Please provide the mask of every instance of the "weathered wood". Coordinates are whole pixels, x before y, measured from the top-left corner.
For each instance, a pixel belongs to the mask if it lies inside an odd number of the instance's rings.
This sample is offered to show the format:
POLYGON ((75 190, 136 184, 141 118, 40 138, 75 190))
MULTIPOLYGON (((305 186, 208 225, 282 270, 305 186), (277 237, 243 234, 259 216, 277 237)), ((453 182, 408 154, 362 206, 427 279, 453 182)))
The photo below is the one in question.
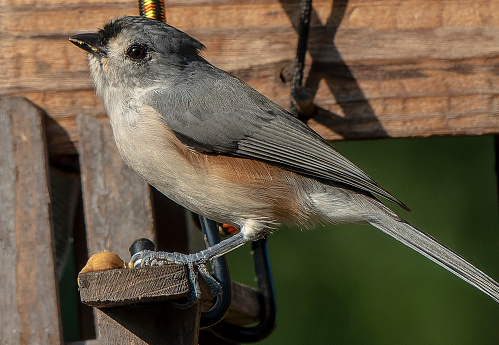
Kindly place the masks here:
POLYGON ((98 308, 114 307, 132 304, 138 302, 164 301, 171 299, 186 297, 190 289, 185 266, 181 265, 167 265, 159 267, 152 267, 129 269, 118 269, 80 274, 78 278, 78 283, 82 302, 98 308))
MULTIPOLYGON (((188 297, 190 289, 187 270, 183 265, 168 264, 163 266, 128 269, 117 269, 104 271, 79 274, 78 281, 81 299, 83 303, 99 308, 111 308, 149 302, 161 302, 188 297)), ((257 322, 260 314, 258 292, 252 288, 233 282, 231 303, 225 321, 240 325, 246 325, 257 322)), ((206 311, 212 306, 213 298, 208 294, 209 289, 201 279, 202 298, 201 303, 201 310, 206 311)))
MULTIPOLYGON (((405 0, 383 0, 374 2, 365 0, 316 0, 313 4, 306 82, 319 108, 319 113, 310 125, 328 139, 482 134, 499 132, 497 111, 499 76, 497 70, 499 47, 499 2, 486 0, 405 0)), ((113 17, 137 14, 137 3, 122 0, 105 3, 89 0, 64 2, 50 0, 41 4, 29 0, 20 5, 11 0, 0 4, 0 45, 5 53, 0 58, 5 71, 0 77, 0 95, 25 95, 48 111, 66 131, 65 135, 48 127, 50 150, 61 154, 74 152, 74 146, 66 141, 78 142, 75 118, 77 111, 94 116, 104 116, 102 105, 93 92, 85 55, 67 41, 67 37, 75 33, 94 31, 113 17)), ((297 38, 295 28, 298 21, 299 2, 290 0, 217 0, 197 1, 179 0, 166 2, 168 22, 201 40, 209 48, 203 54, 212 63, 235 74, 284 107, 288 107, 289 85, 285 75, 292 65, 297 38)))
POLYGON ((99 326, 99 340, 101 345, 116 344, 145 344, 149 345, 158 344, 197 344, 199 329, 199 320, 200 304, 198 303, 187 309, 180 309, 164 301, 188 296, 189 288, 185 267, 180 265, 167 265, 169 266, 129 269, 117 269, 105 271, 80 274, 78 280, 81 297, 83 302, 98 308, 97 315, 99 326))
POLYGON ((236 282, 232 282, 232 288, 231 303, 227 314, 224 319, 226 322, 237 325, 249 325, 258 321, 260 316, 260 302, 257 291, 252 288, 236 282))
POLYGON ((44 127, 45 115, 43 111, 27 100, 19 98, 0 98, 0 250, 10 263, 0 271, 1 290, 0 295, 0 337, 2 344, 62 344, 59 312, 50 206, 48 166, 44 127))
POLYGON ((186 309, 180 309, 167 302, 163 303, 144 304, 103 309, 98 311, 98 320, 100 328, 100 345, 107 345, 126 344, 149 345, 198 345, 199 329, 200 307, 198 303, 186 309))
POLYGON ((155 239, 152 209, 149 185, 126 165, 120 156, 114 142, 109 124, 92 118, 86 115, 80 115, 78 119, 78 130, 80 137, 80 159, 88 252, 92 254, 104 250, 116 252, 124 260, 129 257, 128 248, 135 239, 143 237, 155 239))

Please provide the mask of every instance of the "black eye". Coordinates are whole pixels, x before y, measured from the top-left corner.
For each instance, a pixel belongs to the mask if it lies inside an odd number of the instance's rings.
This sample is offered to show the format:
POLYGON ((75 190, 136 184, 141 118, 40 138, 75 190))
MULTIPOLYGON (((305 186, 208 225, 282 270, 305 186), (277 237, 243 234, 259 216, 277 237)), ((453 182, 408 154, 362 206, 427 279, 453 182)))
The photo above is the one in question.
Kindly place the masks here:
POLYGON ((133 45, 128 48, 128 49, 126 53, 128 57, 129 57, 134 60, 142 60, 146 58, 148 54, 146 47, 145 47, 141 45, 133 45))

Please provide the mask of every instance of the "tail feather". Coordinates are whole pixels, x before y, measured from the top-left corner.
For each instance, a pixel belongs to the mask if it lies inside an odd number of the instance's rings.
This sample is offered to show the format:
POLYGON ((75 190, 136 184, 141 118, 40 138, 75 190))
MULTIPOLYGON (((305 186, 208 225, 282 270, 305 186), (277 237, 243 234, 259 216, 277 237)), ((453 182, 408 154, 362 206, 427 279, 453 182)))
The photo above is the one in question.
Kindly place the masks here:
POLYGON ((489 296, 497 302, 499 302, 499 285, 496 281, 474 266, 457 253, 440 243, 436 239, 397 217, 387 209, 382 212, 377 213, 375 218, 367 220, 370 224, 423 255, 483 292, 489 296))

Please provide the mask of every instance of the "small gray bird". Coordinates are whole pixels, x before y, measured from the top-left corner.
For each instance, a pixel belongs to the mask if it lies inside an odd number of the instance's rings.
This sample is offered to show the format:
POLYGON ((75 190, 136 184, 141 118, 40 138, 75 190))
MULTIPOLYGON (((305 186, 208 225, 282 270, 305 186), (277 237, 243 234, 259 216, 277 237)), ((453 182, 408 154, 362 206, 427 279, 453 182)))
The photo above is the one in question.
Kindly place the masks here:
MULTIPOLYGON (((497 282, 427 234, 410 225, 377 200, 375 195, 383 197, 406 209, 405 205, 381 187, 366 174, 334 149, 320 136, 286 111, 237 78, 213 66, 200 55, 203 45, 192 37, 162 22, 142 17, 123 17, 112 21, 97 33, 80 34, 70 38, 71 42, 89 52, 89 65, 97 93, 101 97, 109 117, 118 149, 125 162, 149 183, 171 199, 190 210, 213 220, 240 228, 239 233, 199 253, 183 256, 178 261, 199 265, 251 241, 258 239, 281 225, 297 225, 304 228, 327 223, 369 223, 435 262, 499 302, 499 286, 497 282)), ((156 253, 148 253, 154 258, 163 257, 156 253)))

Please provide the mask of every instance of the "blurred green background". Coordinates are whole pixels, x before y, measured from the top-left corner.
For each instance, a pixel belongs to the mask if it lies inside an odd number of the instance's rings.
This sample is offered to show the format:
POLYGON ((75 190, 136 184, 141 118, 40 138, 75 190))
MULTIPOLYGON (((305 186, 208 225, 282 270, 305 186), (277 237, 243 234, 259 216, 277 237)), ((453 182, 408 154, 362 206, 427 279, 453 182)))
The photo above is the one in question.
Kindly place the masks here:
MULTIPOLYGON (((363 225, 333 226, 302 232, 298 229, 280 229, 268 238, 278 302, 278 323, 275 331, 263 344, 454 344, 499 344, 499 304, 445 270, 371 226, 363 225)), ((451 137, 334 142, 333 146, 365 171, 385 188, 408 205, 414 212, 408 213, 394 205, 389 206, 402 217, 452 248, 497 280, 499 276, 499 209, 497 195, 493 136, 476 137, 451 137)), ((254 285, 250 247, 246 246, 229 254, 232 279, 254 285)))
MULTIPOLYGON (((499 304, 445 270, 371 226, 363 225, 351 226, 333 226, 303 232, 298 229, 280 229, 269 237, 269 247, 278 299, 278 324, 273 334, 260 344, 363 344, 488 345, 499 344, 499 304)), ((395 139, 334 142, 336 148, 412 209, 414 213, 408 213, 393 205, 388 205, 402 217, 452 248, 497 280, 499 276, 499 208, 497 195, 493 136, 476 137, 440 137, 420 139, 395 139)), ((65 340, 79 339, 77 321, 74 317, 79 299, 76 285, 74 265, 69 265, 60 287, 65 340)), ((249 244, 228 254, 232 280, 255 286, 254 275, 249 244)))

